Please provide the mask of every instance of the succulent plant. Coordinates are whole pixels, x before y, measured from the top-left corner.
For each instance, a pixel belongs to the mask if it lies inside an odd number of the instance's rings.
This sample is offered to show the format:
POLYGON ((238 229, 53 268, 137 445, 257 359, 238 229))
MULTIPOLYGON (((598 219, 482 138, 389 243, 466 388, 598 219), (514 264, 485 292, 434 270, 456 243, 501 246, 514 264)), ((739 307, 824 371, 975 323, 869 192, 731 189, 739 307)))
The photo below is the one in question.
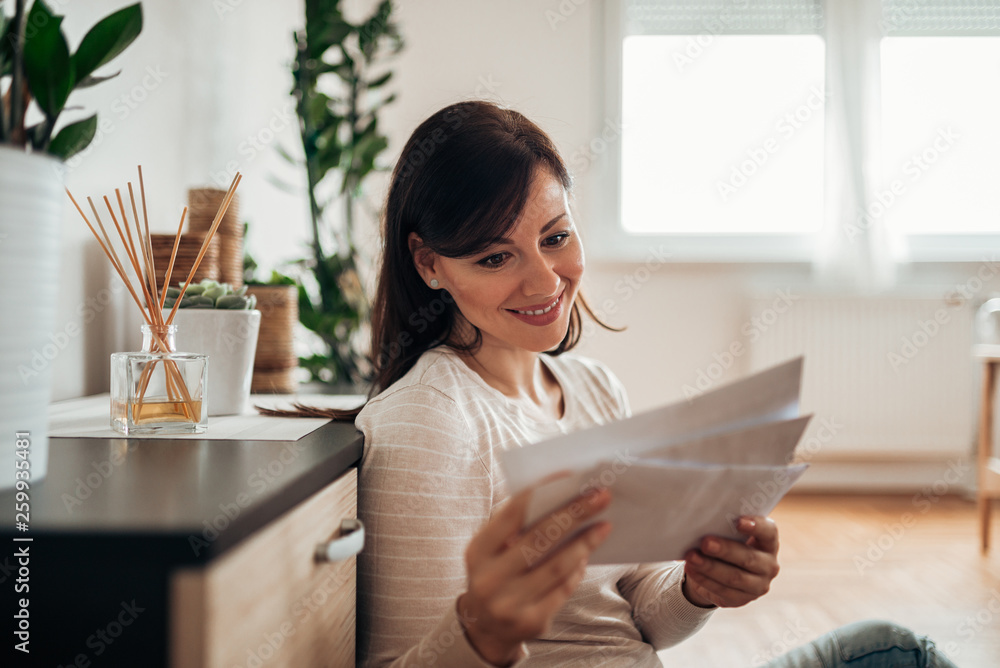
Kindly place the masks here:
POLYGON ((178 308, 183 309, 213 309, 236 310, 253 310, 256 305, 256 295, 246 295, 247 286, 243 286, 238 290, 234 290, 230 284, 205 279, 198 283, 192 283, 181 298, 182 283, 175 287, 167 287, 163 309, 172 309, 179 296, 181 299, 178 308))

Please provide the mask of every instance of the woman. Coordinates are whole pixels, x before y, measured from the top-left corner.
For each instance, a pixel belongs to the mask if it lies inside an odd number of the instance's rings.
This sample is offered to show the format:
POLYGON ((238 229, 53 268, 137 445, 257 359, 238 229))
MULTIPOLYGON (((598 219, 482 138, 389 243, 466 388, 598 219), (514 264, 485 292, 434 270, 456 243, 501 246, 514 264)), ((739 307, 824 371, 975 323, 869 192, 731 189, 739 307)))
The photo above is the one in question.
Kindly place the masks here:
MULTIPOLYGON (((580 292, 585 253, 568 202, 572 181, 550 138, 520 113, 475 100, 447 106, 423 122, 410 137, 395 168, 385 208, 384 249, 372 319, 372 356, 376 373, 369 402, 357 414, 356 424, 366 437, 360 470, 359 511, 369 538, 359 561, 359 663, 374 666, 661 666, 655 651, 674 645, 698 630, 718 607, 742 606, 764 594, 777 573, 778 528, 766 517, 745 517, 739 524, 747 543, 709 536, 682 562, 587 567, 588 556, 614 529, 602 521, 567 543, 533 558, 523 556, 535 532, 556 527, 570 535, 604 509, 611 499, 606 490, 583 496, 522 533, 529 491, 509 498, 496 456, 503 450, 631 415, 624 387, 604 364, 570 353, 582 331, 581 307, 599 324, 580 292)), ((912 665, 949 666, 925 639, 883 623, 844 629, 784 658, 786 666, 843 665, 805 652, 848 657, 855 647, 868 660, 886 660, 892 652, 921 659, 912 665)))

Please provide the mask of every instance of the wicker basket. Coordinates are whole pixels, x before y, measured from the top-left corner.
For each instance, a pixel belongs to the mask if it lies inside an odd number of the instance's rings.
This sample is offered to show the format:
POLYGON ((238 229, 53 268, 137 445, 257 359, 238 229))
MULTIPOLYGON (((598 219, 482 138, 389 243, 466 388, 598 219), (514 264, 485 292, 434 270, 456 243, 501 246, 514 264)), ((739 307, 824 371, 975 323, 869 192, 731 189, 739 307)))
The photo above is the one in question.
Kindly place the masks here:
POLYGON ((248 287, 248 293, 257 297, 256 308, 261 311, 262 317, 257 346, 252 385, 252 393, 293 393, 296 389, 294 372, 298 365, 298 358, 294 350, 294 329, 298 319, 298 288, 293 285, 269 286, 255 286, 248 287))
MULTIPOLYGON (((238 195, 234 195, 217 229, 215 238, 219 240, 218 274, 220 282, 229 283, 235 290, 243 285, 243 227, 239 222, 239 210, 238 195)), ((188 190, 188 229, 194 232, 204 233, 208 232, 225 197, 226 191, 214 188, 193 188, 188 190)))
MULTIPOLYGON (((176 255, 170 278, 170 285, 176 286, 185 281, 203 244, 205 235, 201 233, 190 232, 180 237, 176 255)), ((171 234, 149 234, 157 285, 163 287, 167 269, 170 263, 175 237, 171 234)), ((195 274, 192 282, 198 282, 204 279, 219 280, 219 263, 220 241, 216 235, 209 245, 203 258, 195 274)))

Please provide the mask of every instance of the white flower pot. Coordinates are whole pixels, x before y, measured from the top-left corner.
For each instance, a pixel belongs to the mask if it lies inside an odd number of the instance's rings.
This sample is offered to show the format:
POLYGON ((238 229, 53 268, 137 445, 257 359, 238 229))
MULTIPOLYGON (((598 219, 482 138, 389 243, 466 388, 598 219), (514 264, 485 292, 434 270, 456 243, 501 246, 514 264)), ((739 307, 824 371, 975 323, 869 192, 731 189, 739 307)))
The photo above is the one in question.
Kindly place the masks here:
POLYGON ((58 159, 44 154, 26 154, 21 148, 0 146, 0 304, 3 310, 0 320, 0 490, 14 487, 17 462, 28 461, 29 487, 46 476, 48 460, 48 436, 47 415, 51 394, 51 366, 60 349, 59 333, 55 332, 56 301, 59 284, 59 237, 65 197, 58 159), (20 447, 16 447, 16 433, 27 434, 20 447))
MULTIPOLYGON (((252 411, 249 401, 255 354, 262 312, 253 310, 178 309, 172 324, 178 325, 175 341, 178 352, 204 353, 208 355, 208 416, 214 416, 239 414, 252 411)), ((169 316, 169 310, 164 310, 164 317, 169 316)))

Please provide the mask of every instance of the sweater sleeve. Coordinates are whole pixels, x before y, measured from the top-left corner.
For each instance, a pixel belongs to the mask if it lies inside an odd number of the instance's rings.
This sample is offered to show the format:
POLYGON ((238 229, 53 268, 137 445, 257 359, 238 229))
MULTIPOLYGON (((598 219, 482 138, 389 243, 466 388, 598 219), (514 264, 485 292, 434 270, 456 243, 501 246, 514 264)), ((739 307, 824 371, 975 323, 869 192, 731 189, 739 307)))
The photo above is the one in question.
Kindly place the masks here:
POLYGON ((618 584, 621 594, 631 603, 633 620, 647 642, 658 651, 676 645, 699 630, 707 621, 716 608, 702 608, 691 603, 684 595, 682 589, 684 570, 682 561, 641 564, 621 578, 618 584))
MULTIPOLYGON (((410 386, 373 400, 359 416, 355 424, 364 435, 364 452, 359 471, 359 515, 366 527, 366 546, 358 558, 358 666, 383 666, 490 667, 469 643, 456 613, 456 599, 466 586, 464 551, 471 538, 490 516, 494 483, 477 449, 468 422, 454 400, 429 386, 410 386)), ((520 663, 527 654, 523 645, 520 663)))

